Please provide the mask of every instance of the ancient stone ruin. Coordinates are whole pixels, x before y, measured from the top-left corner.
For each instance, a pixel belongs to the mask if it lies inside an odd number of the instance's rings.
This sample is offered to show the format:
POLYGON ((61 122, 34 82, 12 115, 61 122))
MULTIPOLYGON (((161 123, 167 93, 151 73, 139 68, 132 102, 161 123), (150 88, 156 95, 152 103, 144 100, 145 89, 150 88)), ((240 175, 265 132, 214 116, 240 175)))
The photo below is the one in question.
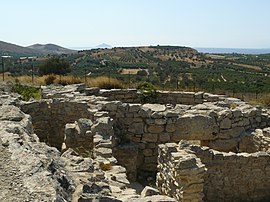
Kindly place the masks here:
POLYGON ((33 100, 29 102, 23 102, 18 95, 8 93, 2 90, 0 100, 0 133, 2 170, 0 176, 3 180, 0 185, 0 198, 5 201, 150 201, 270 201, 269 187, 270 155, 269 149, 270 137, 270 110, 252 106, 238 99, 201 92, 176 92, 158 91, 155 104, 141 104, 141 95, 135 90, 104 90, 96 88, 87 88, 82 84, 64 87, 43 87, 41 100, 33 100))

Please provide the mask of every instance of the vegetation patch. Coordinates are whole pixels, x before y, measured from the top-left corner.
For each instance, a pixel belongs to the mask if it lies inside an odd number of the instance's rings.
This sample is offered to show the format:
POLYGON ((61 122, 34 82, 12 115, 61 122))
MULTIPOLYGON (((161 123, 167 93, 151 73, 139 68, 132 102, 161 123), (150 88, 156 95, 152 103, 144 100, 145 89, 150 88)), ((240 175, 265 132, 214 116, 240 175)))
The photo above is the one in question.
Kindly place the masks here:
POLYGON ((89 80, 89 84, 88 84, 89 86, 98 87, 104 89, 123 89, 125 87, 123 83, 120 80, 113 78, 102 76, 103 77, 92 78, 89 80))
POLYGON ((13 91, 21 95, 23 100, 25 101, 29 101, 31 98, 36 99, 40 99, 41 97, 41 89, 36 87, 34 87, 23 85, 21 84, 17 81, 13 87, 13 91))
POLYGON ((146 82, 141 82, 143 83, 140 83, 137 89, 138 89, 140 95, 141 103, 155 103, 157 100, 157 94, 155 86, 150 83, 146 82))

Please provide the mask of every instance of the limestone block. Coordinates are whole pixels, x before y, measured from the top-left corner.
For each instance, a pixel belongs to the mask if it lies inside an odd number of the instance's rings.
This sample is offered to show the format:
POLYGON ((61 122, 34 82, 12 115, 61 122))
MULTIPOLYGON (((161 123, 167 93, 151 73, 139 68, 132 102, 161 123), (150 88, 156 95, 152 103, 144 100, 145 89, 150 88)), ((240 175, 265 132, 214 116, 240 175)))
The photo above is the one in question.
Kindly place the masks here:
POLYGON ((195 104, 201 104, 205 101, 202 99, 198 99, 196 97, 195 101, 195 104))
POLYGON ((146 119, 145 120, 148 125, 151 125, 155 124, 155 119, 151 118, 148 118, 146 119))
POLYGON ((85 88, 85 90, 84 91, 87 96, 92 95, 98 95, 98 94, 100 90, 101 89, 97 87, 93 87, 91 88, 85 88))
POLYGON ((151 109, 147 108, 146 108, 142 106, 139 111, 138 113, 141 117, 145 118, 149 118, 150 117, 152 112, 151 109))
POLYGON ((238 148, 238 139, 236 138, 232 139, 220 140, 209 141, 209 143, 210 144, 206 145, 213 149, 220 151, 228 152, 232 151, 233 152, 237 152, 238 148))
POLYGON ((141 107, 144 109, 150 109, 151 111, 158 112, 164 112, 166 109, 165 105, 155 104, 145 104, 141 107))
POLYGON ((164 126, 158 125, 150 125, 147 129, 148 132, 153 133, 160 133, 164 131, 164 126))
POLYGON ((155 149, 157 147, 156 143, 147 143, 146 146, 146 148, 155 149))
POLYGON ((80 118, 77 122, 78 126, 80 130, 80 134, 85 134, 86 131, 91 129, 91 127, 93 124, 93 123, 90 119, 80 118))
POLYGON ((128 131, 135 134, 143 134, 144 132, 144 124, 141 122, 137 123, 135 122, 133 123, 129 126, 128 131))
POLYGON ((155 195, 151 196, 147 196, 141 199, 136 198, 130 199, 128 200, 131 202, 151 202, 149 201, 154 202, 175 202, 177 201, 173 198, 163 195, 155 195))
POLYGON ((146 148, 145 144, 143 143, 139 143, 139 149, 141 149, 142 150, 146 148))
POLYGON ((178 117, 179 113, 178 113, 174 111, 167 110, 163 113, 166 118, 177 117, 178 117))
POLYGON ((132 113, 137 112, 140 110, 141 104, 129 104, 129 110, 128 108, 129 112, 134 112, 132 113))
POLYGON ((177 101, 177 103, 188 104, 193 104, 195 100, 192 96, 192 98, 188 97, 181 97, 183 98, 178 98, 177 101))
POLYGON ((142 137, 142 141, 149 142, 157 142, 158 138, 158 134, 152 133, 144 133, 142 137))
POLYGON ((217 125, 215 121, 212 117, 205 115, 204 115, 185 114, 177 119, 177 121, 175 125, 176 129, 172 136, 172 140, 175 141, 180 141, 181 139, 188 140, 209 140, 214 139, 218 131, 218 129, 217 125))
POLYGON ((151 149, 144 149, 143 152, 144 156, 147 156, 148 157, 153 155, 153 150, 151 149))
POLYGON ((237 109, 233 109, 232 112, 234 118, 238 118, 242 116, 242 114, 241 110, 237 109))
POLYGON ((170 134, 168 133, 160 133, 159 135, 158 142, 163 143, 170 142, 170 134))
POLYGON ((232 127, 232 123, 231 119, 227 118, 223 119, 220 123, 220 129, 230 129, 232 127))
POLYGON ((169 132, 174 132, 176 129, 175 124, 167 124, 166 127, 166 131, 169 132))
POLYGON ((103 109, 106 111, 116 111, 118 107, 119 104, 120 106, 121 102, 119 101, 113 101, 105 103, 105 105, 103 105, 103 109))
POLYGON ((203 99, 203 96, 204 92, 196 92, 194 95, 195 98, 198 99, 203 99))
POLYGON ((129 112, 127 113, 125 113, 124 117, 129 118, 133 118, 134 116, 134 114, 129 112))
POLYGON ((147 186, 142 190, 141 195, 143 197, 156 195, 159 195, 159 191, 156 189, 149 186, 147 186))
POLYGON ((160 125, 165 125, 166 123, 166 119, 155 119, 154 122, 155 120, 155 124, 160 125))
POLYGON ((133 118, 133 122, 138 122, 136 123, 143 122, 143 119, 138 117, 137 118, 133 118))
POLYGON ((182 95, 184 97, 190 98, 194 98, 195 94, 194 92, 183 92, 182 95))

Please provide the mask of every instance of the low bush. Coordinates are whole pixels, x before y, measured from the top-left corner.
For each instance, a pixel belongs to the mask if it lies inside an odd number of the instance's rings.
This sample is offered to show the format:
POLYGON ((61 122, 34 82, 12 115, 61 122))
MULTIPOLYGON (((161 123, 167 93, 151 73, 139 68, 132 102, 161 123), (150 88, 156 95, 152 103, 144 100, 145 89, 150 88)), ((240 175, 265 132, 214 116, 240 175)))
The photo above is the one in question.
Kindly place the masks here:
POLYGON ((157 95, 155 86, 150 83, 146 82, 143 82, 139 84, 137 88, 139 92, 141 101, 141 103, 155 103, 157 100, 157 95))
POLYGON ((16 84, 15 84, 12 89, 14 93, 15 92, 21 95, 23 100, 25 101, 29 101, 32 98, 36 99, 40 99, 41 97, 41 92, 40 88, 34 87, 23 85, 21 85, 16 79, 16 84))

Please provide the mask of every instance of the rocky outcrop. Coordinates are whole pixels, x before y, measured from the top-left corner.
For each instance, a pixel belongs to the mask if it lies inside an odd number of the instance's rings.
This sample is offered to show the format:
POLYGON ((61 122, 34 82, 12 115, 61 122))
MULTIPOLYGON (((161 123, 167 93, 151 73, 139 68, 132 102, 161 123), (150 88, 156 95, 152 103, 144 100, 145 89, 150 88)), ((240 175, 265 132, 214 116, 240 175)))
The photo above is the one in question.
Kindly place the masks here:
POLYGON ((25 114, 18 107, 8 104, 11 104, 7 98, 5 104, 0 106, 0 160, 1 164, 0 175, 0 197, 1 201, 70 201, 74 186, 73 182, 67 173, 62 160, 61 160, 59 151, 48 146, 44 143, 39 142, 38 137, 33 133, 30 116, 25 114))

